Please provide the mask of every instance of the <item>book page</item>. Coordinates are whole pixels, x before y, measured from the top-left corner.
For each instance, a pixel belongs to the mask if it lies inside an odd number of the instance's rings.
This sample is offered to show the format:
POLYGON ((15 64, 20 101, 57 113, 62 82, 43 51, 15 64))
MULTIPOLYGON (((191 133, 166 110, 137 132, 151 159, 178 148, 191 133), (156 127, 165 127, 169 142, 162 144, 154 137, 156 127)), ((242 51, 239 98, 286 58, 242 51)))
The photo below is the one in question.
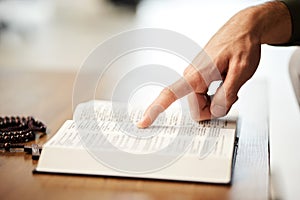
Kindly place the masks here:
POLYGON ((146 129, 138 129, 132 124, 120 124, 115 122, 103 121, 98 122, 89 120, 84 120, 78 124, 74 121, 68 121, 61 129, 47 144, 47 146, 53 146, 65 148, 84 148, 103 151, 115 151, 116 148, 121 151, 137 154, 148 154, 163 150, 160 154, 165 155, 183 154, 191 156, 196 156, 200 159, 204 159, 208 156, 213 157, 220 157, 227 158, 231 157, 231 152, 229 151, 235 131, 234 129, 226 128, 225 122, 220 126, 208 124, 200 124, 196 126, 175 127, 167 126, 157 126, 146 129), (142 132, 144 131, 157 133, 149 137, 141 137, 130 135, 126 132, 124 130, 136 133, 136 135, 141 134, 146 134, 142 132))
MULTIPOLYGON (((73 118, 76 121, 88 120, 107 121, 113 121, 123 123, 123 122, 136 124, 142 117, 145 110, 145 108, 139 105, 130 105, 128 106, 123 103, 115 103, 108 101, 94 100, 88 102, 82 103, 77 106, 74 113, 73 118)), ((188 108, 185 109, 171 105, 167 110, 160 114, 156 120, 154 121, 153 126, 185 126, 198 125, 199 123, 193 120, 190 116, 188 108)), ((216 120, 201 122, 202 125, 209 126, 214 125, 212 126, 224 127, 226 122, 226 128, 235 128, 235 125, 237 117, 237 113, 234 113, 224 118, 220 118, 216 120), (227 124, 228 121, 234 122, 233 123, 227 124)))
POLYGON ((230 152, 225 150, 232 145, 232 137, 235 137, 236 121, 225 118, 198 123, 191 119, 189 113, 182 113, 180 109, 171 109, 157 119, 153 125, 146 129, 138 129, 135 124, 141 117, 144 111, 142 107, 134 107, 126 108, 122 103, 114 103, 107 101, 91 101, 79 105, 76 109, 74 115, 74 124, 69 127, 71 136, 76 130, 78 135, 77 140, 73 144, 77 146, 79 142, 89 149, 94 148, 98 148, 104 150, 111 150, 115 147, 122 151, 145 154, 159 151, 165 149, 161 154, 177 154, 183 152, 188 155, 196 155, 202 159, 208 156, 231 157, 230 152), (228 136, 229 132, 234 135, 228 136))
MULTIPOLYGON (((97 119, 99 121, 113 121, 121 123, 125 122, 129 123, 130 122, 135 124, 141 119, 145 109, 144 107, 137 105, 131 106, 123 103, 106 101, 91 101, 79 104, 76 109, 72 118, 76 121, 97 119)), ((181 112, 180 108, 171 107, 159 116, 155 121, 153 125, 159 125, 170 126, 182 124, 180 125, 187 124, 187 123, 191 124, 196 123, 192 120, 189 120, 189 116, 181 112)))

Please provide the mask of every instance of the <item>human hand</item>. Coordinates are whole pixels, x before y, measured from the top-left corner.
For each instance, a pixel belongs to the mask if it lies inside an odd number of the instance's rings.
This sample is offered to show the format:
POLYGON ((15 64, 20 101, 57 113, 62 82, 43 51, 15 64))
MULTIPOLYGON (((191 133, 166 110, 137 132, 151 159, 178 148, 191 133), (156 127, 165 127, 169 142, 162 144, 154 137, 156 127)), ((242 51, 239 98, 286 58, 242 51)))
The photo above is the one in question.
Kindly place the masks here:
POLYGON ((161 112, 167 109, 176 100, 186 95, 189 95, 189 103, 192 116, 196 121, 206 120, 223 116, 229 111, 231 107, 238 98, 238 92, 241 87, 255 72, 259 63, 261 51, 261 44, 278 44, 287 42, 291 34, 291 21, 289 12, 283 3, 279 2, 270 2, 257 6, 248 8, 239 12, 230 19, 211 39, 204 48, 203 52, 200 52, 189 66, 185 69, 183 78, 168 87, 164 88, 160 94, 146 110, 142 119, 137 125, 140 128, 145 128, 151 125, 161 112), (222 80, 223 84, 218 88, 212 100, 207 94, 209 86, 213 81, 222 80))

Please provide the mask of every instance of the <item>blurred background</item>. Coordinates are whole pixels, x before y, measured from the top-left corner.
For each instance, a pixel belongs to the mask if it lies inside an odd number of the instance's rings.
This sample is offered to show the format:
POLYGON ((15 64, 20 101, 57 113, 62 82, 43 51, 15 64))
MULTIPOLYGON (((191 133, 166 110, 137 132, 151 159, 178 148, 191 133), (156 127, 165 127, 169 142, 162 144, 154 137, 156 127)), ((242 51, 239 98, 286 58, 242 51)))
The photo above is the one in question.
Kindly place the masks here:
POLYGON ((158 27, 173 30, 183 34, 194 40, 203 46, 225 21, 226 21, 237 11, 245 7, 263 2, 260 0, 228 0, 226 1, 218 0, 211 1, 199 0, 95 0, 0 0, 0 68, 26 68, 54 70, 77 70, 88 55, 90 51, 100 43, 113 35, 130 29, 148 27, 158 27))

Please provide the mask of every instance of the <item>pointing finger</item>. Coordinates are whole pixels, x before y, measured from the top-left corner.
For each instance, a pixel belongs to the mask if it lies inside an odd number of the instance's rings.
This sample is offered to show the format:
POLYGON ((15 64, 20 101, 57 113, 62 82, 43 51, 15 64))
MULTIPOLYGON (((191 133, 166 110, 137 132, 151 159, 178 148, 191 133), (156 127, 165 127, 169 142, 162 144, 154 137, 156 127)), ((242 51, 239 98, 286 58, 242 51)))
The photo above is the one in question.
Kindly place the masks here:
POLYGON ((183 77, 170 86, 163 89, 159 96, 155 99, 153 103, 149 106, 145 112, 143 117, 140 122, 136 125, 140 128, 145 128, 151 125, 161 112, 165 111, 170 105, 178 99, 192 92, 193 90, 192 88, 183 77))

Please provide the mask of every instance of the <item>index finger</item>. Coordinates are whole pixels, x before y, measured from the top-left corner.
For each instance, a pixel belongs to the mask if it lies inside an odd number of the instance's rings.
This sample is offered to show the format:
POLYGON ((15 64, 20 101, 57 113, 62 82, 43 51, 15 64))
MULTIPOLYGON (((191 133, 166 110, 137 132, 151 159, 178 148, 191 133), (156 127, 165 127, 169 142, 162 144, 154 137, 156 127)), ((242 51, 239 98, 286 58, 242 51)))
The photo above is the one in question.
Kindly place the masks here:
POLYGON ((147 109, 144 114, 143 117, 140 122, 136 125, 140 128, 145 128, 149 126, 153 123, 160 113, 164 111, 174 102, 178 99, 192 92, 194 90, 193 89, 187 82, 184 78, 182 78, 177 81, 168 87, 165 87, 160 94, 154 101, 147 109))

